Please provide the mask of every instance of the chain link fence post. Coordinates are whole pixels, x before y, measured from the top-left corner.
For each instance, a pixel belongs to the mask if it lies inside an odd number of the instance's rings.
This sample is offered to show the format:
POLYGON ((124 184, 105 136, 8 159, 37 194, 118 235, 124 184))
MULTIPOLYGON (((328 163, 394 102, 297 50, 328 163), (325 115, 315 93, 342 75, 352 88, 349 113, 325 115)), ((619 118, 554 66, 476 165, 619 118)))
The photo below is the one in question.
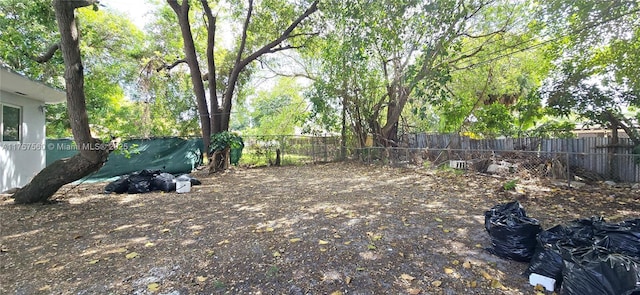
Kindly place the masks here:
POLYGON ((571 187, 571 176, 570 163, 569 152, 566 152, 566 165, 567 181, 568 187, 571 187))

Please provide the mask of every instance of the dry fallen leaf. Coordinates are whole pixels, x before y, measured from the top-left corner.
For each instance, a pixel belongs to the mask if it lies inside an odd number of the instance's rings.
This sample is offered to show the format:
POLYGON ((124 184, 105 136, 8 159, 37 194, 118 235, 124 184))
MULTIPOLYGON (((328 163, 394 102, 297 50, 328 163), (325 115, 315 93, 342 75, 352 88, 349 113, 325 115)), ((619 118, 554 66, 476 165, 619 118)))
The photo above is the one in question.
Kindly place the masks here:
POLYGON ((147 242, 145 245, 145 247, 152 247, 156 245, 152 242, 147 242))
POLYGON ((273 232, 275 229, 271 227, 267 227, 265 230, 268 232, 273 232))
POLYGON ((159 284, 157 283, 151 283, 147 285, 147 289, 152 292, 158 291, 159 289, 159 284))
POLYGON ((442 285, 442 281, 438 280, 434 281, 430 284, 435 287, 440 287, 442 285))
POLYGON ((414 280, 416 278, 408 274, 402 274, 400 277, 405 280, 409 281, 409 282, 414 280))
POLYGON ((332 295, 343 295, 343 292, 339 291, 335 291, 330 294, 332 295))
POLYGON ((451 268, 446 268, 445 266, 444 271, 446 274, 451 274, 455 272, 455 270, 451 268))
POLYGON ((544 286, 540 285, 542 284, 537 284, 534 288, 535 291, 543 291, 545 290, 544 286))
POLYGON ((273 257, 281 257, 281 253, 277 251, 274 251, 273 253, 273 257))
POLYGON ((481 271, 481 275, 487 280, 492 280, 493 278, 492 276, 485 271, 481 271))
POLYGON ((208 278, 203 276, 199 276, 196 278, 198 282, 205 282, 207 279, 208 278))
POLYGON ((329 241, 321 240, 319 240, 319 245, 325 245, 331 243, 329 241))
POLYGON ((50 260, 51 259, 46 259, 44 260, 40 260, 35 262, 34 264, 37 265, 45 264, 49 262, 50 260))
POLYGON ((421 290, 420 289, 410 288, 406 290, 408 291, 407 292, 411 295, 416 295, 421 293, 421 290))
POLYGON ((499 281, 494 279, 494 280, 491 281, 491 288, 498 289, 505 289, 504 285, 502 285, 499 281))
POLYGON ((348 284, 350 284, 352 280, 352 278, 348 276, 345 278, 345 283, 348 284))
POLYGON ((128 253, 125 257, 128 259, 132 259, 138 257, 138 253, 136 252, 130 252, 132 253, 128 253))
POLYGON ((301 238, 293 238, 288 241, 291 243, 295 243, 301 241, 301 238))
POLYGON ((463 268, 467 269, 471 268, 471 263, 469 261, 465 261, 462 266, 463 266, 463 268))
POLYGON ((87 264, 95 264, 99 262, 99 259, 95 259, 95 260, 88 261, 87 264))

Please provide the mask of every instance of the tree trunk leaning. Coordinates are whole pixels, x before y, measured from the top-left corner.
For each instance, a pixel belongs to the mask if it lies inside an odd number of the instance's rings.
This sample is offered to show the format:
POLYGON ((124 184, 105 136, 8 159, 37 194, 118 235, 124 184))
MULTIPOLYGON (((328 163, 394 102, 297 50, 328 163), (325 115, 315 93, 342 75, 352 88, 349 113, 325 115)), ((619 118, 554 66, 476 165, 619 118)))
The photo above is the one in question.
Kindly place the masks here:
POLYGON ((83 67, 79 45, 79 33, 74 14, 76 8, 93 5, 98 0, 80 0, 74 1, 54 0, 53 4, 58 25, 61 36, 60 48, 65 66, 65 81, 69 119, 76 145, 80 152, 73 157, 56 161, 37 174, 32 181, 13 195, 17 204, 42 202, 46 201, 57 192, 60 187, 77 180, 99 169, 106 161, 111 147, 104 145, 97 139, 92 138, 89 126, 85 100, 83 67))

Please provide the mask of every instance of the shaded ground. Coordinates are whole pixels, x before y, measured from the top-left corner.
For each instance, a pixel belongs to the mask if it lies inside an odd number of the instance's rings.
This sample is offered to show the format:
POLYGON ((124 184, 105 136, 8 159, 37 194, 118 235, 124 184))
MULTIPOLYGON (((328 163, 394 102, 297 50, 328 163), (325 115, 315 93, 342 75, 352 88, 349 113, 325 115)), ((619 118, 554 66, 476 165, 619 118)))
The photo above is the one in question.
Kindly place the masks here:
POLYGON ((521 181, 520 194, 513 195, 498 192, 506 180, 485 175, 337 163, 311 166, 235 170, 210 177, 202 176, 203 185, 195 187, 190 194, 156 193, 133 195, 102 195, 103 184, 65 186, 55 198, 60 202, 48 205, 17 206, 6 197, 0 203, 0 294, 376 294, 535 294, 521 274, 528 265, 498 258, 482 250, 491 244, 483 226, 483 212, 496 204, 518 198, 531 216, 540 220, 544 228, 582 217, 602 215, 611 221, 640 217, 640 206, 635 193, 629 188, 584 187, 578 191, 521 181))

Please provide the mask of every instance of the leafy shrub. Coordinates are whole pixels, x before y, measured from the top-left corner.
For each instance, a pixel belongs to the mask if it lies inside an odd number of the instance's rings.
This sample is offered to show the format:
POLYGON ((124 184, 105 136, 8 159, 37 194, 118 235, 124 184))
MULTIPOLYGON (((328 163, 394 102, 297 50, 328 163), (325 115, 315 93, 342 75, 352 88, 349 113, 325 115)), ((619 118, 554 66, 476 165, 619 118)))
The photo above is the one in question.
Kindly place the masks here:
POLYGON ((238 134, 227 131, 223 131, 223 132, 212 134, 211 137, 210 153, 212 153, 225 150, 227 148, 234 149, 239 148, 243 148, 244 144, 242 138, 238 134))
POLYGON ((512 179, 514 180, 507 181, 507 182, 503 184, 503 189, 508 191, 509 190, 514 190, 516 187, 518 180, 516 179, 512 179))

